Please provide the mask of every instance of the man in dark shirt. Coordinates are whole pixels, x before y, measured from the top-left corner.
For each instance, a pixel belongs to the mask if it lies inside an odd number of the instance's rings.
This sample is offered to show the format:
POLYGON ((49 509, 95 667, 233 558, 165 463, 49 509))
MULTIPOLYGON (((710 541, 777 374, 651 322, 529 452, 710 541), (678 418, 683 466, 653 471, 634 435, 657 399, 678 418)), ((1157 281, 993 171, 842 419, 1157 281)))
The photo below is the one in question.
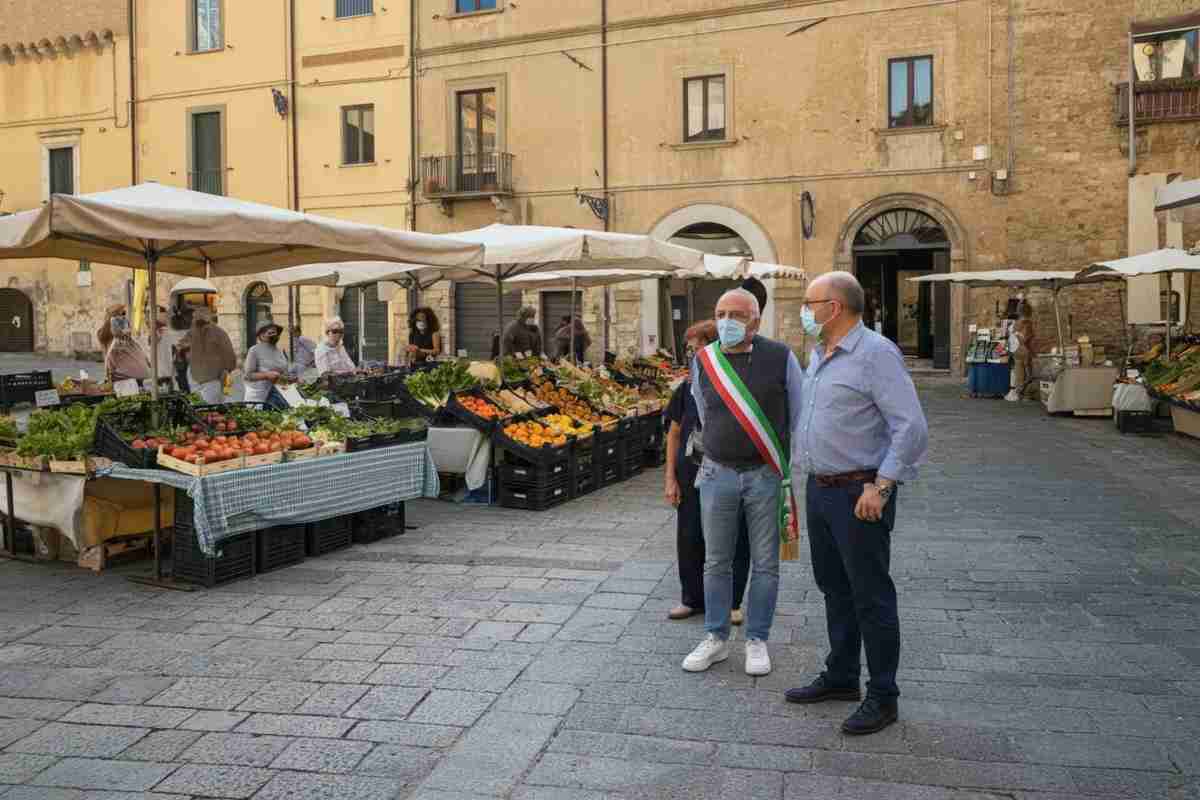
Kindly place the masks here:
MULTIPOLYGON (((740 517, 744 515, 748 526, 753 574, 750 586, 745 668, 748 675, 767 675, 772 668, 766 646, 777 600, 780 531, 779 506, 782 478, 764 458, 697 358, 692 368, 693 392, 702 429, 704 460, 695 484, 700 493, 706 549, 705 578, 705 638, 681 665, 688 671, 702 671, 728 657, 732 584, 731 567, 740 517)), ((725 293, 716 304, 716 315, 720 350, 781 441, 785 460, 800 416, 803 373, 797 359, 786 345, 756 335, 761 321, 758 301, 751 292, 738 288, 725 293)))

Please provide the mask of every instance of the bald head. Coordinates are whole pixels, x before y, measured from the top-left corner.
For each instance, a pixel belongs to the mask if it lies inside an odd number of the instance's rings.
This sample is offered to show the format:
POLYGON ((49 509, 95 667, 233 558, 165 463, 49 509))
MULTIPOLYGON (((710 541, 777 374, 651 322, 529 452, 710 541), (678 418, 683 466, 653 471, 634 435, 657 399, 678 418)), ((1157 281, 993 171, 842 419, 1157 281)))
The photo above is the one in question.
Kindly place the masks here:
POLYGON ((739 309, 749 313, 752 319, 757 319, 762 315, 758 300, 754 294, 744 288, 735 288, 726 292, 719 298, 716 308, 739 309))
POLYGON ((845 271, 833 271, 822 275, 810 282, 810 289, 814 290, 823 298, 839 300, 848 312, 857 315, 862 315, 865 307, 865 294, 862 286, 854 275, 845 271))

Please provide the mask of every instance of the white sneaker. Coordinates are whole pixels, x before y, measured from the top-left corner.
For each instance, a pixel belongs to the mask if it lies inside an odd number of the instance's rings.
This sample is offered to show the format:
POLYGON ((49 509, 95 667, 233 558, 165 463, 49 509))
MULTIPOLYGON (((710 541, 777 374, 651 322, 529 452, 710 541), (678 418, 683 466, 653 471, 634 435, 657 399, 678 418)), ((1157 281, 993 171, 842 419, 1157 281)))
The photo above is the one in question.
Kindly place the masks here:
POLYGON ((686 671, 693 672, 700 672, 709 669, 713 664, 721 662, 727 659, 729 655, 729 643, 710 633, 684 660, 681 667, 686 671))
POLYGON ((771 663, 766 643, 762 640, 748 639, 745 644, 745 673, 752 676, 765 676, 771 672, 771 663))

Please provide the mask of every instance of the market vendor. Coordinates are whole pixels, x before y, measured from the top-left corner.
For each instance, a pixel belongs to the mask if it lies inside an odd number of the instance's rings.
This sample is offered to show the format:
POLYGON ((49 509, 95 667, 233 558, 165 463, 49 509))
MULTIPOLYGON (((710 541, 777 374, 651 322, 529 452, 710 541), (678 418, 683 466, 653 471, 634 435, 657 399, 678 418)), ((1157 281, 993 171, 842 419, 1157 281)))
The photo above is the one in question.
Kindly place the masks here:
POLYGON ((286 355, 277 347, 282 330, 279 325, 268 319, 260 322, 256 330, 258 342, 247 352, 244 364, 245 394, 244 398, 246 402, 262 402, 270 409, 286 409, 288 405, 277 387, 278 382, 286 379, 290 372, 286 355))
POLYGON ((517 316, 505 329, 502 337, 503 353, 507 355, 528 352, 535 355, 540 355, 542 351, 540 332, 536 324, 536 309, 526 305, 518 311, 517 316))
POLYGON ((572 315, 563 315, 560 326, 556 329, 554 334, 557 351, 556 355, 560 358, 570 358, 572 354, 571 340, 574 334, 574 357, 576 361, 583 361, 587 350, 591 343, 591 339, 581 319, 577 318, 572 319, 572 315))
POLYGON ((1036 384, 1032 379, 1034 375, 1034 360, 1036 341, 1036 328, 1033 318, 1033 307, 1027 299, 1020 304, 1019 317, 1014 328, 1019 345, 1014 356, 1014 385, 1024 399, 1038 399, 1036 384))
POLYGON ((325 335, 322 340, 317 346, 315 353, 315 361, 318 374, 322 376, 328 373, 336 374, 354 372, 357 368, 344 347, 343 340, 345 329, 345 325, 340 317, 335 316, 326 321, 324 328, 325 335))
POLYGON ((105 367, 108 379, 113 382, 132 378, 140 382, 151 376, 150 363, 145 353, 131 335, 128 320, 122 307, 121 313, 111 313, 106 323, 105 336, 99 337, 102 343, 106 342, 105 367))
POLYGON ((410 315, 409 326, 409 343, 407 347, 412 363, 421 364, 434 359, 442 352, 442 340, 440 332, 440 324, 436 315, 430 307, 419 307, 410 315))
POLYGON ((218 404, 224 401, 224 384, 226 377, 238 368, 238 361, 228 333, 212 322, 212 313, 207 307, 193 310, 191 329, 182 343, 189 350, 189 383, 192 390, 200 395, 205 404, 218 404))
POLYGON ((302 335, 301 326, 297 324, 292 327, 293 346, 294 350, 292 361, 292 371, 294 375, 301 376, 305 372, 315 367, 315 352, 318 344, 311 339, 302 335))

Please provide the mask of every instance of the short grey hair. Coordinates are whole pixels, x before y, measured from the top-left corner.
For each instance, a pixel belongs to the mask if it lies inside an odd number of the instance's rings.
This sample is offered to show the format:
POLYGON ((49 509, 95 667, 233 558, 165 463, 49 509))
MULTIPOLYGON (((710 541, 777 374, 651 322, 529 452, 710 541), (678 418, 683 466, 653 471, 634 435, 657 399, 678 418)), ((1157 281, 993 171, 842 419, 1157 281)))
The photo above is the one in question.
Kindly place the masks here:
POLYGON ((839 297, 844 303, 847 309, 855 314, 863 314, 865 307, 865 293, 863 287, 854 275, 845 271, 834 271, 822 276, 827 282, 829 286, 839 297))
POLYGON ((327 333, 333 325, 341 326, 344 330, 345 324, 340 316, 333 316, 325 320, 323 331, 327 333))
POLYGON ((718 300, 718 306, 724 298, 736 297, 748 300, 754 310, 754 318, 758 320, 761 316, 761 309, 757 297, 751 292, 741 287, 728 290, 722 294, 718 300))

